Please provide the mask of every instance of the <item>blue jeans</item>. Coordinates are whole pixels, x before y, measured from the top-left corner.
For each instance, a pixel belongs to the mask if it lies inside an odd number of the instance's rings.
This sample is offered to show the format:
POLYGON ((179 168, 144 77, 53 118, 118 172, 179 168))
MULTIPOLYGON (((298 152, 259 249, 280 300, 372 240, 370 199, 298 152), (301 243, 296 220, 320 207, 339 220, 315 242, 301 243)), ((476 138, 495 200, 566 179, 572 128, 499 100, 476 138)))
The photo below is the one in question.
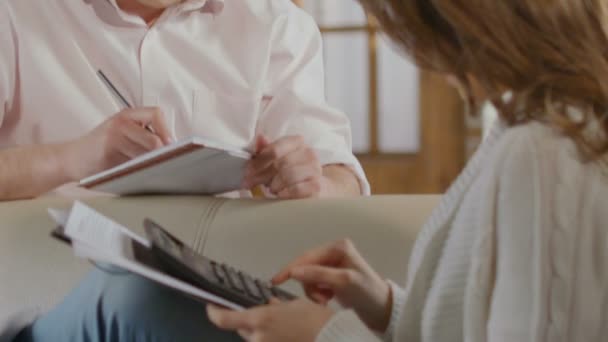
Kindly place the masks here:
POLYGON ((39 318, 29 327, 22 331, 15 340, 19 342, 62 341, 85 341, 89 342, 116 341, 195 341, 199 342, 212 341, 222 342, 227 341, 241 341, 237 334, 218 330, 207 319, 204 305, 168 288, 164 287, 137 275, 119 269, 102 266, 87 275, 83 282, 65 298, 63 302, 47 314, 39 318))

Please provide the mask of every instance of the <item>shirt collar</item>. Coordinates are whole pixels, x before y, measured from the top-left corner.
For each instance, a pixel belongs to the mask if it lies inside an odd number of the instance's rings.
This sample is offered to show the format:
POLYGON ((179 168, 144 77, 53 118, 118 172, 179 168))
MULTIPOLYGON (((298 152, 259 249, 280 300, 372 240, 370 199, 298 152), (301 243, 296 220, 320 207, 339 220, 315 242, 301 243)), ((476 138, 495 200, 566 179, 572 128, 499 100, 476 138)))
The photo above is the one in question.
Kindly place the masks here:
POLYGON ((210 13, 216 15, 222 11, 224 7, 224 0, 189 0, 179 5, 182 11, 193 11, 200 10, 206 13, 210 13))
MULTIPOLYGON (((176 11, 180 13, 185 12, 200 11, 204 13, 210 13, 214 15, 218 15, 223 10, 224 6, 224 0, 187 0, 180 4, 174 6, 176 11)), ((108 0, 112 5, 119 13, 123 19, 127 19, 129 16, 129 14, 123 12, 118 5, 116 0, 108 0)))

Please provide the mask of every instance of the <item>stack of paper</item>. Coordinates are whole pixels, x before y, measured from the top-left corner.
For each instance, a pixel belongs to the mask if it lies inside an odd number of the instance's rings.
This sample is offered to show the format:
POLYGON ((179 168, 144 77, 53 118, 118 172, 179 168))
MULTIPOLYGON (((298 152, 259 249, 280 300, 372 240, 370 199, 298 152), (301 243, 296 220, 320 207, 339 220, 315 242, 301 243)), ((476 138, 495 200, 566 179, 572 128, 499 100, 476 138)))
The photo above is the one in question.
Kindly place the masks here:
POLYGON ((111 264, 192 296, 201 301, 214 303, 232 309, 240 310, 242 307, 167 274, 163 272, 161 267, 153 262, 153 258, 146 256, 150 248, 150 242, 84 204, 76 201, 70 211, 64 211, 49 209, 49 213, 58 225, 63 228, 61 232, 65 238, 69 239, 76 256, 88 259, 94 262, 111 264))

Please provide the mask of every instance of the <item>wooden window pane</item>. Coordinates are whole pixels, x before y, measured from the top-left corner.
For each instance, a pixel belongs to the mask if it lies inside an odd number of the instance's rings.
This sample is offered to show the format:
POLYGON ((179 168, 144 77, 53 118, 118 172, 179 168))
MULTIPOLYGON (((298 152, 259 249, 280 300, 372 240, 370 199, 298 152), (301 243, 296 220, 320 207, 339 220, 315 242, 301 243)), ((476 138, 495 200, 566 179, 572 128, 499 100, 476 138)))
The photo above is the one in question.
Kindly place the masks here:
POLYGON ((362 8, 355 0, 307 0, 303 2, 303 8, 313 15, 317 22, 321 26, 341 26, 364 25, 366 22, 366 17, 362 8))
POLYGON ((367 37, 366 33, 356 32, 352 33, 336 33, 324 35, 324 40, 326 75, 326 92, 329 103, 347 114, 351 121, 353 136, 353 150, 357 153, 366 153, 370 150, 369 113, 369 71, 367 37))
POLYGON ((381 153, 417 153, 420 149, 419 91, 419 82, 418 69, 399 52, 386 39, 378 37, 378 90, 379 102, 378 145, 381 153))

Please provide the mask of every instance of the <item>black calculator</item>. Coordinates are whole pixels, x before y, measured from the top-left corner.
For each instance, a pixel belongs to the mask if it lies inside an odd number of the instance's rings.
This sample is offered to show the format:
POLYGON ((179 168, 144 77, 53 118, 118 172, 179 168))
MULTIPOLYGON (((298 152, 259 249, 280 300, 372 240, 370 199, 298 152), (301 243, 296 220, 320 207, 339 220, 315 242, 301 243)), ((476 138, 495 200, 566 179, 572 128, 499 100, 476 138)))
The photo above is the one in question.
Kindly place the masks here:
POLYGON ((144 226, 147 237, 152 244, 151 249, 157 263, 161 264, 165 272, 171 275, 240 306, 247 308, 266 304, 273 297, 283 301, 293 300, 297 297, 268 283, 255 278, 243 272, 225 264, 214 261, 199 254, 173 236, 158 224, 149 219, 145 219, 144 226))

